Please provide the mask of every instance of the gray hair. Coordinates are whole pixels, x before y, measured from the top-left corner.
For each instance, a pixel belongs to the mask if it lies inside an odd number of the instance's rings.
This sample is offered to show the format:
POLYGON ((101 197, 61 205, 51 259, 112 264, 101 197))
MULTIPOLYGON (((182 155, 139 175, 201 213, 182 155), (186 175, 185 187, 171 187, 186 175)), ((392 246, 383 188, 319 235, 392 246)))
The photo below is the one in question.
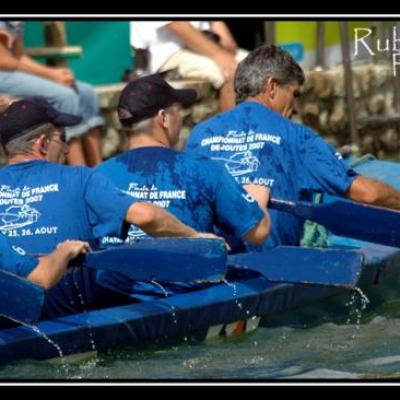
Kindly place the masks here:
MULTIPOLYGON (((156 115, 155 116, 142 120, 136 123, 126 124, 124 121, 120 119, 121 124, 123 127, 123 129, 121 129, 129 134, 142 133, 144 133, 151 132, 154 126, 154 119, 156 115)), ((169 106, 164 109, 165 113, 169 113, 173 111, 173 106, 169 106)))
POLYGON ((245 59, 240 62, 235 75, 234 83, 237 103, 244 101, 248 97, 257 95, 262 92, 267 81, 270 77, 274 78, 277 83, 281 85, 297 82, 301 85, 304 83, 305 77, 302 69, 289 53, 278 47, 273 45, 264 45, 252 51, 245 59))
POLYGON ((44 135, 48 138, 51 136, 55 129, 55 127, 51 123, 47 123, 40 126, 30 131, 23 135, 9 141, 3 147, 7 155, 9 156, 17 154, 26 153, 32 151, 32 140, 37 138, 42 135, 44 135))
POLYGON ((150 132, 153 128, 154 124, 153 117, 152 118, 148 118, 140 121, 136 123, 130 124, 128 126, 124 126, 123 130, 130 134, 132 134, 142 132, 150 132))

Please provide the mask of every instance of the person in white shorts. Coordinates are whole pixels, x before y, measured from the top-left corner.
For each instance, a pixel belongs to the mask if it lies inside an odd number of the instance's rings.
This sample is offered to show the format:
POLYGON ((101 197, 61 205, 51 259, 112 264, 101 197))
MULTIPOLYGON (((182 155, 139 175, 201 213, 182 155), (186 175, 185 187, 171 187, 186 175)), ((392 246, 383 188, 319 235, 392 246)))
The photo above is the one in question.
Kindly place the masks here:
POLYGON ((148 49, 150 55, 149 64, 149 73, 162 72, 177 69, 180 76, 189 79, 203 79, 209 81, 219 92, 219 103, 221 112, 235 106, 235 97, 233 87, 233 79, 238 63, 249 53, 245 50, 239 49, 227 25, 221 21, 132 21, 130 27, 131 45, 136 49, 148 49))

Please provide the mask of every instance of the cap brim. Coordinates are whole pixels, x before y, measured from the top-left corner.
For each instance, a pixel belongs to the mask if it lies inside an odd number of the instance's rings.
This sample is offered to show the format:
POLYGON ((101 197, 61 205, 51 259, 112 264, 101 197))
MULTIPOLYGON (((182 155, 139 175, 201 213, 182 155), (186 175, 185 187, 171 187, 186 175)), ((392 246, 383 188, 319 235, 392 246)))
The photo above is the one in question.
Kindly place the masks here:
POLYGON ((189 105, 193 103, 197 98, 197 93, 195 90, 191 89, 175 89, 175 94, 178 101, 184 105, 189 105))
POLYGON ((82 121, 82 117, 64 113, 59 113, 59 115, 52 121, 53 125, 66 127, 73 126, 80 124, 82 121))

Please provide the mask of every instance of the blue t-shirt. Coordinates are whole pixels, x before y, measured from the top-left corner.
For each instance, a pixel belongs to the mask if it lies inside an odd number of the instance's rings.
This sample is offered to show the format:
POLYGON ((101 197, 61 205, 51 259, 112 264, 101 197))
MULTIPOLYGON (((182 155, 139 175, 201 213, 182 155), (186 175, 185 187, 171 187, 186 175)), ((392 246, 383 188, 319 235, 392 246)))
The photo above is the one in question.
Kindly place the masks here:
MULTIPOLYGON (((334 148, 309 129, 284 118, 258 102, 243 102, 234 108, 199 124, 192 130, 187 143, 187 152, 209 157, 219 162, 236 180, 240 185, 255 184, 262 185, 270 188, 272 197, 293 201, 304 200, 306 193, 323 192, 334 195, 344 196, 356 176, 355 172, 348 168, 334 148)), ((271 236, 261 248, 268 248, 280 245, 299 245, 303 221, 286 213, 270 210, 272 225, 271 236)))
MULTIPOLYGON (((30 161, 21 163, 8 165, 0 170, 0 232, 7 235, 12 245, 20 247, 30 254, 47 254, 54 250, 58 243, 69 239, 88 241, 93 249, 98 248, 101 237, 111 235, 126 235, 127 226, 124 221, 128 208, 136 201, 119 191, 108 179, 97 172, 85 167, 68 167, 44 161, 30 161)), ((58 285, 48 292, 46 308, 48 318, 83 310, 91 301, 91 293, 95 280, 95 272, 84 268, 73 268, 61 281, 58 285)))
POLYGON ((0 269, 14 274, 25 278, 36 268, 39 262, 38 258, 26 255, 24 251, 11 245, 7 237, 0 233, 0 269))
MULTIPOLYGON (((104 163, 97 167, 100 172, 110 178, 116 186, 129 195, 140 201, 151 202, 166 209, 184 223, 200 232, 213 232, 214 224, 239 237, 243 237, 262 220, 264 214, 254 199, 238 186, 228 173, 216 163, 203 157, 194 156, 163 147, 143 147, 126 152, 104 163)), ((150 285, 139 284, 130 287, 125 280, 116 274, 102 272, 99 278, 99 283, 106 287, 125 293, 135 293, 137 298, 141 293, 148 292, 144 288, 150 289, 150 285)), ((131 240, 146 237, 145 233, 134 227, 129 232, 131 240)), ((108 238, 103 242, 104 246, 116 244, 112 238, 108 238)), ((164 295, 160 288, 151 286, 160 295, 164 295)))

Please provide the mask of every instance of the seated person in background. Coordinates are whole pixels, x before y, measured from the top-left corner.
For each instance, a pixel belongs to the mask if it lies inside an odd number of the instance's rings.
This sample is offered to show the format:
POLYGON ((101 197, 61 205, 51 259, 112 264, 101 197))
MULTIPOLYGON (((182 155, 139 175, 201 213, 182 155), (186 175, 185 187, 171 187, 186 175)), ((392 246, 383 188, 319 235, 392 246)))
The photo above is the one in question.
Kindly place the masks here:
MULTIPOLYGON (((73 126, 81 122, 82 118, 58 112, 44 98, 32 98, 13 102, 0 116, 0 141, 8 157, 8 165, 0 169, 0 215, 0 230, 9 237, 10 242, 32 254, 46 254, 53 250, 56 244, 69 239, 87 241, 93 250, 98 249, 99 240, 105 236, 125 237, 129 226, 133 224, 152 236, 204 237, 193 229, 185 225, 165 210, 153 204, 141 202, 123 193, 112 184, 110 180, 91 168, 60 165, 68 152, 68 145, 65 141, 65 126, 73 126)), ((47 294, 48 306, 48 318, 84 311, 93 306, 93 293, 95 286, 96 271, 85 268, 74 268, 47 294)))
POLYGON ((11 96, 21 97, 34 96, 43 96, 57 109, 63 112, 81 116, 83 123, 67 129, 67 138, 70 148, 68 159, 69 165, 83 165, 94 166, 101 162, 100 147, 100 132, 99 128, 103 123, 103 119, 100 115, 97 96, 90 85, 82 82, 76 81, 72 71, 63 67, 51 67, 40 64, 24 53, 23 42, 23 23, 19 21, 0 21, 0 92, 4 92, 11 96))
POLYGON ((148 49, 150 55, 149 72, 163 72, 174 69, 178 69, 178 74, 184 78, 208 80, 219 92, 219 103, 221 112, 235 106, 235 100, 233 86, 233 78, 238 62, 247 55, 246 51, 239 49, 227 25, 221 21, 132 21, 131 26, 131 44, 134 48, 143 49, 148 49))
MULTIPOLYGON (((295 99, 305 78, 301 68, 289 53, 275 46, 264 45, 254 50, 240 63, 235 76, 235 88, 238 105, 234 108, 211 118, 195 126, 188 138, 187 151, 193 154, 207 156, 221 163, 241 185, 256 184, 270 188, 274 197, 292 201, 304 200, 303 195, 316 192, 345 197, 355 201, 384 207, 400 209, 400 193, 387 184, 361 176, 347 166, 335 149, 316 133, 304 126, 289 120, 296 110, 295 99)), ((298 246, 304 221, 283 212, 271 210, 272 231, 269 239, 262 248, 267 248, 279 245, 298 246)))
MULTIPOLYGON (((261 244, 266 240, 270 230, 270 222, 266 206, 268 199, 268 190, 264 188, 264 198, 260 203, 261 209, 254 198, 243 190, 228 173, 216 163, 205 158, 190 155, 171 149, 178 141, 182 123, 180 112, 182 104, 187 104, 195 100, 196 92, 192 90, 175 90, 157 73, 130 82, 121 93, 118 109, 120 120, 129 137, 130 150, 99 165, 96 169, 109 178, 120 189, 138 200, 152 202, 166 209, 186 224, 199 231, 213 232, 214 224, 250 243, 261 244)), ((105 288, 130 295, 135 298, 143 299, 153 296, 163 297, 166 293, 171 294, 184 291, 197 285, 163 283, 164 291, 156 285, 132 281, 118 274, 103 271, 97 283, 105 288)), ((131 240, 139 240, 147 235, 137 227, 132 225, 129 234, 131 240)), ((104 246, 117 243, 111 238, 104 238, 104 246)))

